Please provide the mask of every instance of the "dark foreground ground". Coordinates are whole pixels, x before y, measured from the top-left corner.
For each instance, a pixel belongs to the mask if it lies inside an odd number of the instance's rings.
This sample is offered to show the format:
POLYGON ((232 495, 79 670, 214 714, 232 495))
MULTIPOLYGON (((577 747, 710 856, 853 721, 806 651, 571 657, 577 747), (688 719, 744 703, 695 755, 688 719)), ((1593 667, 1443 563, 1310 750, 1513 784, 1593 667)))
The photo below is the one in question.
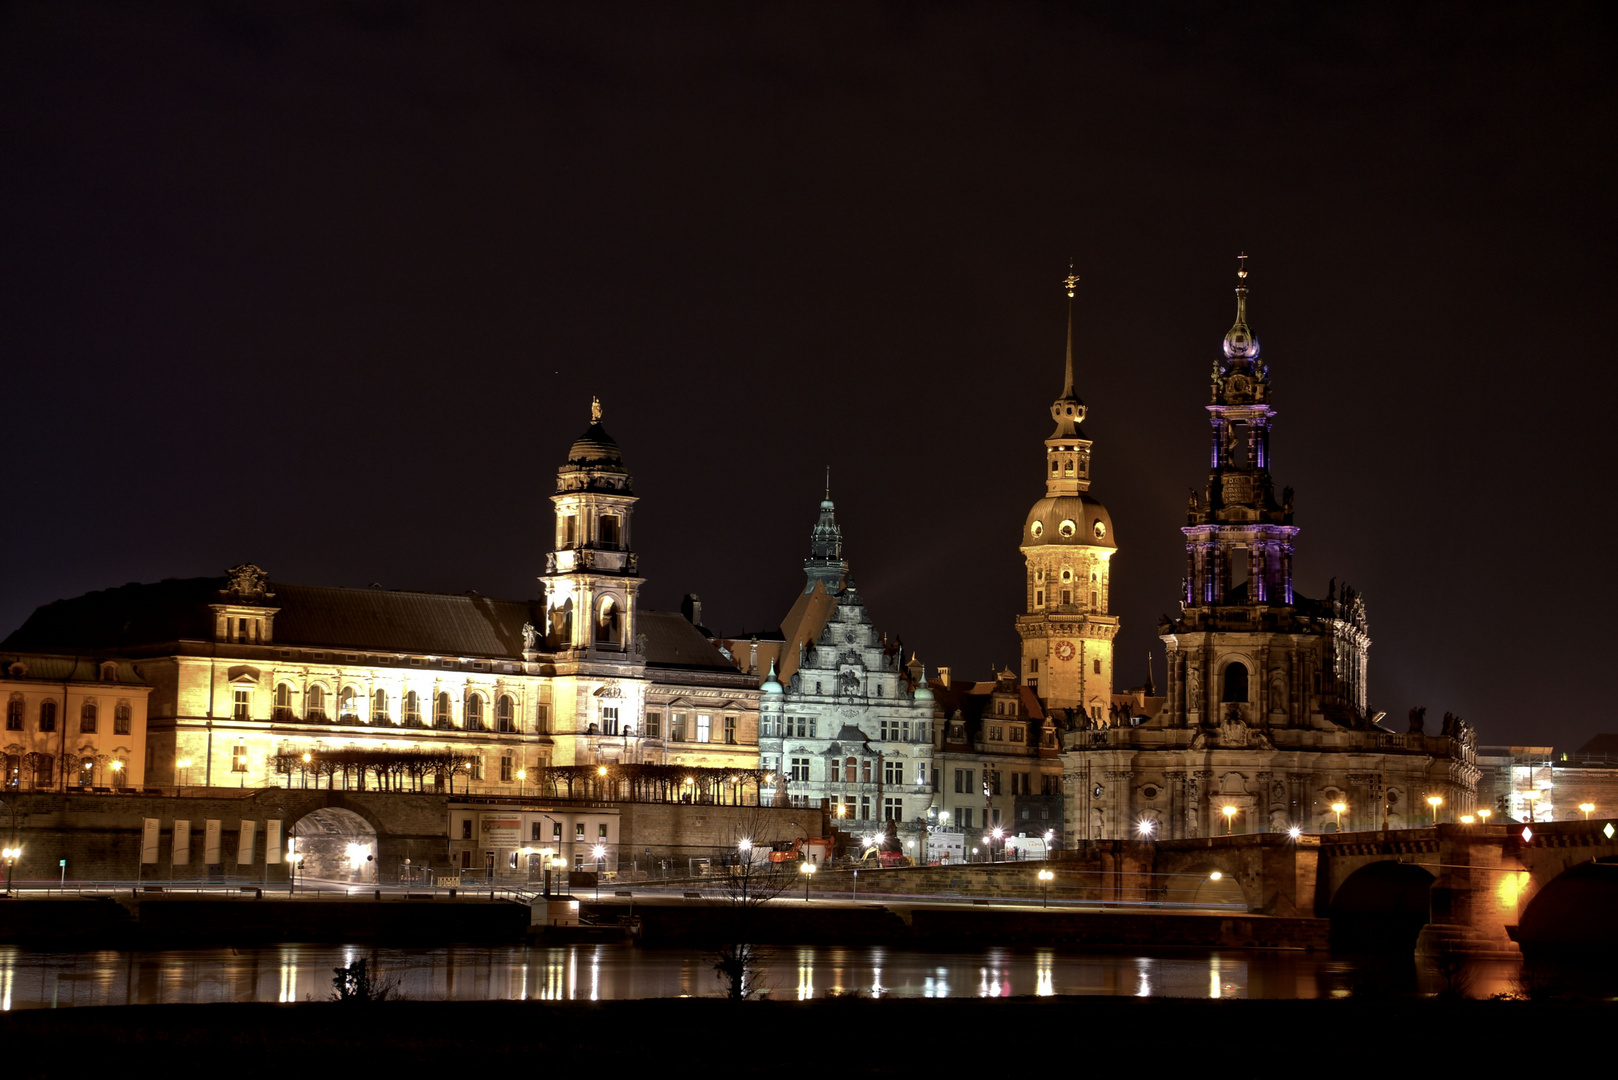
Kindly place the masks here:
POLYGON ((1487 1066, 1492 1076, 1508 1061, 1544 1058, 1550 1047, 1608 1047, 1618 1014, 1617 1004, 1381 999, 1278 1001, 1089 998, 821 1000, 806 1002, 730 1002, 720 999, 658 999, 594 1004, 523 1002, 387 1002, 375 1004, 179 1005, 27 1011, 0 1016, 6 1077, 110 1075, 331 1076, 362 1075, 479 1075, 495 1069, 522 1070, 511 1075, 846 1077, 851 1076, 1069 1075, 1122 1067, 1126 1075, 1242 1077, 1273 1074, 1333 1078, 1373 1075, 1451 1075, 1487 1066))

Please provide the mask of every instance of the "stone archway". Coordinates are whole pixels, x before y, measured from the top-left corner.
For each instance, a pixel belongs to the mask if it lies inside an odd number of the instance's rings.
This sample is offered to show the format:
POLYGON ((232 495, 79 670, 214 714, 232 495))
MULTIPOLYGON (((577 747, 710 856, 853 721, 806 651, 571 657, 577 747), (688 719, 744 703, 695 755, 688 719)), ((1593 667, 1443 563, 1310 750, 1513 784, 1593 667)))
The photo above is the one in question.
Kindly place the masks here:
POLYGON ((1554 958, 1585 957, 1598 953, 1609 960, 1618 952, 1618 927, 1611 916, 1618 907, 1618 861, 1608 857, 1574 865, 1541 886, 1529 901, 1523 912, 1514 936, 1526 956, 1554 958))
POLYGON ((290 830, 294 848, 303 857, 298 871, 302 876, 334 881, 367 883, 376 880, 378 841, 376 829, 361 815, 351 810, 330 806, 313 809, 295 821, 290 830))
POLYGON ((1180 902, 1188 906, 1213 908, 1249 910, 1250 906, 1237 876, 1211 862, 1193 866, 1175 875, 1176 884, 1174 890, 1180 893, 1180 902))
POLYGON ((1424 867, 1395 861, 1378 861, 1362 867, 1350 875, 1333 895, 1329 911, 1332 949, 1349 951, 1413 951, 1423 928, 1430 920, 1430 895, 1436 877, 1424 867))

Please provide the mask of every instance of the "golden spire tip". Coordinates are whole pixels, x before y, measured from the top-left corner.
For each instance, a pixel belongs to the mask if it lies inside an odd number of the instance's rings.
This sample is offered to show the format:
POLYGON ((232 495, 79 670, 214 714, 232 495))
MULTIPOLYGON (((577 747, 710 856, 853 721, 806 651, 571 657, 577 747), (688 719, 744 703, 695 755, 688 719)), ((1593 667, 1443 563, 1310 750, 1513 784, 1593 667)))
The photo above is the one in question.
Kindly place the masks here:
POLYGON ((1247 276, 1247 270, 1245 264, 1247 257, 1244 252, 1238 255, 1239 265, 1237 275, 1239 279, 1245 280, 1247 276))
POLYGON ((1070 261, 1070 273, 1064 280, 1068 298, 1070 299, 1074 298, 1076 285, 1080 279, 1073 271, 1073 265, 1070 261))

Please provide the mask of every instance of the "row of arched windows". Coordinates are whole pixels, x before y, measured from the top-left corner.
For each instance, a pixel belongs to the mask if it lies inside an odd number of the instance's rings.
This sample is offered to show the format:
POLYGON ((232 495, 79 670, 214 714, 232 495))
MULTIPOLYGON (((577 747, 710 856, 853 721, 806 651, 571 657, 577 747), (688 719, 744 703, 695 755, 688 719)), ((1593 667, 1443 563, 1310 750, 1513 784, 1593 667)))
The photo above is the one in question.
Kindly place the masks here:
MULTIPOLYGON (((377 689, 370 697, 370 714, 367 719, 360 714, 361 695, 354 687, 344 687, 338 694, 337 721, 343 723, 367 723, 379 726, 424 727, 421 696, 414 689, 403 693, 399 717, 395 718, 392 711, 394 700, 386 689, 377 689)), ((470 731, 488 730, 487 696, 474 690, 462 700, 463 728, 470 731)), ((306 722, 328 722, 327 689, 316 682, 305 690, 302 720, 306 722)), ((519 732, 514 697, 502 693, 494 702, 493 731, 510 734, 519 732)), ((448 692, 439 692, 432 702, 432 727, 450 730, 456 727, 454 700, 448 692)), ((290 721, 299 720, 292 703, 294 691, 290 683, 279 683, 275 693, 275 720, 290 721)))

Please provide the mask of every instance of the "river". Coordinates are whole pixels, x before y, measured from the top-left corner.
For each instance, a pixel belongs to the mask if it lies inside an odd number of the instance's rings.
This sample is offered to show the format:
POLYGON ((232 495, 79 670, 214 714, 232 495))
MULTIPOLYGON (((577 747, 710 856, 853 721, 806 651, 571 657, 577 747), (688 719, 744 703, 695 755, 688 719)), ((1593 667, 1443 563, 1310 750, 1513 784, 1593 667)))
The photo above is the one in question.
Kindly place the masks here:
MULTIPOLYGON (((414 949, 297 945, 239 949, 56 952, 0 947, 0 1010, 100 1005, 324 1000, 331 994, 333 969, 362 959, 401 995, 415 1000, 597 1000, 718 995, 720 988, 704 952, 695 950, 593 944, 552 947, 472 946, 414 949)), ((1273 951, 1230 951, 1148 955, 1046 948, 969 950, 949 952, 873 947, 804 946, 772 948, 759 985, 774 998, 802 999, 837 994, 915 997, 978 997, 1088 995, 1290 999, 1436 990, 1443 982, 1436 973, 1406 960, 1273 951)), ((1492 961, 1468 966, 1469 993, 1480 998, 1515 989, 1519 965, 1492 961)))

